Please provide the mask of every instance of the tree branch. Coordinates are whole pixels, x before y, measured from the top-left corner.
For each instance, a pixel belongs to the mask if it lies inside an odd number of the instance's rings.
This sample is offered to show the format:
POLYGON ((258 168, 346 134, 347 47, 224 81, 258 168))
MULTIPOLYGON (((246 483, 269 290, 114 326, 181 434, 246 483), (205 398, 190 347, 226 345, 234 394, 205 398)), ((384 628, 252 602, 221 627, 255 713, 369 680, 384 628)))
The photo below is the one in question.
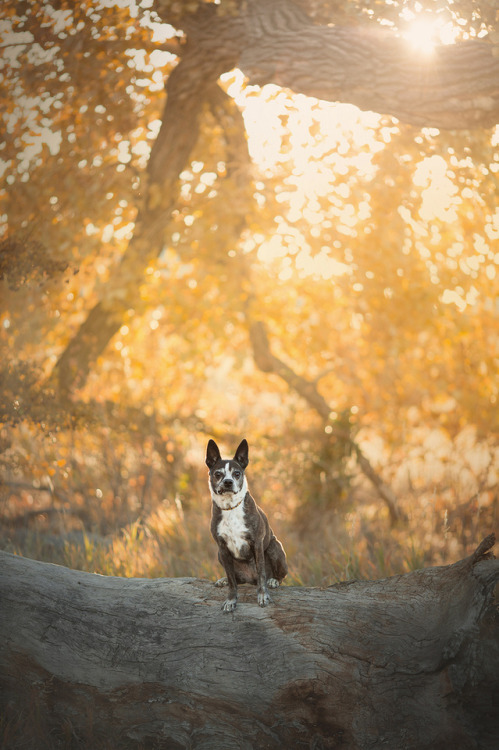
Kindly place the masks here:
POLYGON ((390 518, 392 524, 405 519, 398 505, 396 496, 391 489, 378 474, 357 443, 347 431, 337 428, 331 416, 332 409, 324 398, 318 391, 316 385, 297 374, 287 365, 272 353, 265 324, 261 321, 255 321, 250 324, 249 332, 256 365, 264 372, 276 374, 282 379, 316 411, 330 429, 330 435, 347 443, 353 450, 356 456, 359 467, 388 507, 390 518))
MULTIPOLYGON (((237 46, 237 65, 246 75, 250 84, 262 86, 270 83, 326 101, 335 101, 354 104, 360 108, 394 116, 404 122, 420 127, 430 127, 455 130, 494 126, 499 120, 499 58, 496 45, 487 40, 473 39, 449 45, 438 45, 431 55, 421 56, 396 34, 373 23, 360 26, 334 26, 316 23, 290 0, 249 0, 236 6, 233 12, 222 15, 214 10, 208 13, 203 3, 196 14, 178 20, 179 25, 199 43, 205 43, 206 38, 215 37, 220 49, 237 46)), ((160 0, 155 0, 158 14, 168 13, 160 0)))
POLYGON ((9 488, 15 492, 21 490, 50 494, 53 499, 58 499, 65 503, 66 507, 60 507, 52 506, 41 508, 32 509, 14 516, 8 516, 4 515, 0 516, 0 522, 5 525, 16 527, 25 526, 29 520, 40 515, 66 514, 75 516, 79 518, 83 521, 88 521, 88 513, 83 509, 78 509, 71 507, 70 499, 67 495, 51 485, 41 485, 37 486, 28 482, 4 480, 0 479, 0 488, 5 487, 9 488))

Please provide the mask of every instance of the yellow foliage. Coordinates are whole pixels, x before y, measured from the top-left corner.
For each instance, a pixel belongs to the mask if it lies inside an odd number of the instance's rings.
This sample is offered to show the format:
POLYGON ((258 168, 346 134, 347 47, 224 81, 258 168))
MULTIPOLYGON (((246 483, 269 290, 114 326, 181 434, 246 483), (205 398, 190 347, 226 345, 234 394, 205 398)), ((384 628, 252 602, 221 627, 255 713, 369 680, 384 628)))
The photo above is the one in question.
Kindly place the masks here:
MULTIPOLYGON (((122 575, 216 575, 217 562, 208 531, 202 453, 208 435, 232 443, 246 434, 255 453, 254 483, 286 532, 291 560, 290 581, 322 585, 341 576, 399 573, 423 562, 448 560, 496 521, 494 499, 497 475, 476 452, 495 457, 493 441, 498 429, 498 374, 499 215, 497 207, 497 134, 487 131, 461 135, 419 131, 352 107, 298 97, 272 87, 247 89, 237 70, 221 82, 228 94, 207 103, 200 116, 198 141, 178 174, 165 173, 177 154, 174 142, 152 184, 148 170, 162 147, 163 80, 173 63, 152 39, 146 13, 131 23, 130 8, 113 6, 91 15, 79 4, 64 3, 69 26, 56 32, 57 16, 22 15, 17 3, 7 0, 4 16, 45 51, 46 59, 37 61, 32 44, 15 44, 4 73, 1 94, 8 135, 1 156, 6 181, 0 195, 6 228, 0 236, 0 386, 0 493, 7 520, 2 542, 19 551, 49 556, 44 539, 53 531, 67 540, 61 560, 73 566, 122 575), (330 441, 323 420, 278 371, 263 373, 255 364, 248 328, 253 320, 265 321, 272 352, 283 368, 315 389, 359 441, 386 481, 393 482, 409 519, 407 529, 390 531, 383 501, 369 493, 348 451, 330 441), (65 401, 51 376, 60 354, 73 342, 78 343, 68 369, 76 372, 81 351, 89 349, 86 384, 65 401), (95 306, 104 310, 109 331, 84 327, 95 306), (304 552, 299 542, 306 515, 322 528, 306 528, 311 552, 304 552), (29 533, 19 542, 14 521, 24 512, 29 533)), ((178 143, 189 125, 176 121, 178 143)), ((188 6, 170 1, 167 9, 184 12, 188 6)), ((227 0, 223 12, 235 12, 237 4, 227 0)))

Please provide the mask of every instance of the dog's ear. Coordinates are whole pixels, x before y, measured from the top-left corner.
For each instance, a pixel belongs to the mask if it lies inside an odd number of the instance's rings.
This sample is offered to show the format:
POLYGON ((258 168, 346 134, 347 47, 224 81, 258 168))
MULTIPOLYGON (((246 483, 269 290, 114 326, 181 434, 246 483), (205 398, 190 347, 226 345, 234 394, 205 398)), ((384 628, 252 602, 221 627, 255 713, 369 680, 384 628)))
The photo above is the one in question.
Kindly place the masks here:
POLYGON ((238 462, 240 466, 244 469, 246 468, 249 462, 248 451, 248 444, 246 439, 243 439, 238 447, 234 456, 234 460, 238 462))
POLYGON ((221 457, 221 455, 218 447, 214 440, 210 439, 207 446, 206 460, 206 465, 211 469, 215 464, 221 457))

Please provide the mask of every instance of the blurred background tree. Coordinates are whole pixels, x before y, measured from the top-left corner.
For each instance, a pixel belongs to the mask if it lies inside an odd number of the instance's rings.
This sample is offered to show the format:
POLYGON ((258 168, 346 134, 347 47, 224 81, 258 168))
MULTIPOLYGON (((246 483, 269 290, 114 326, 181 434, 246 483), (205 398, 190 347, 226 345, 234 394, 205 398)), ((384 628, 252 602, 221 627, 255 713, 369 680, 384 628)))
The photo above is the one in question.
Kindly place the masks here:
POLYGON ((110 573, 215 575, 216 557, 207 533, 209 510, 202 459, 207 438, 214 435, 229 451, 244 434, 252 447, 251 486, 275 520, 291 556, 293 582, 325 583, 333 578, 396 572, 466 552, 495 524, 497 509, 498 274, 499 65, 495 9, 491 3, 275 1, 43 3, 5 2, 1 10, 2 88, 0 311, 1 378, 0 435, 2 544, 9 549, 110 573))

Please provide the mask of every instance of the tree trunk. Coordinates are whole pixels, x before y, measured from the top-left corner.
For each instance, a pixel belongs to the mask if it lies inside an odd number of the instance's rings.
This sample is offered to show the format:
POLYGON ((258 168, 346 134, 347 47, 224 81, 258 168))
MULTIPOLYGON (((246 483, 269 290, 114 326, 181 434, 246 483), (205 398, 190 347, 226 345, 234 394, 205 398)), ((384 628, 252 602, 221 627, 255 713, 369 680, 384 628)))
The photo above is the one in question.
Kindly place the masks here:
POLYGON ((491 534, 469 558, 450 566, 431 568, 378 581, 353 581, 320 590, 285 586, 273 593, 273 605, 259 609, 254 587, 243 587, 236 613, 228 615, 219 610, 224 594, 208 582, 195 579, 120 579, 94 575, 0 553, 0 592, 2 604, 0 635, 0 674, 4 733, 10 737, 9 747, 41 747, 44 734, 64 747, 265 749, 298 748, 391 748, 395 750, 496 749, 499 736, 499 623, 493 600, 494 583, 499 579, 499 564, 488 551, 495 542, 491 534))
POLYGON ((140 286, 147 266, 162 250, 166 241, 166 231, 177 203, 179 175, 188 163, 198 137, 200 119, 204 104, 211 99, 219 99, 216 89, 219 76, 233 65, 234 59, 226 52, 208 60, 203 66, 199 65, 199 55, 203 54, 203 48, 186 46, 185 55, 169 77, 166 87, 167 99, 164 110, 161 127, 151 152, 142 190, 143 196, 136 219, 134 234, 119 264, 115 267, 100 299, 89 312, 86 318, 57 361, 52 377, 61 395, 70 395, 75 389, 84 385, 93 365, 122 325, 126 309, 133 308, 139 298, 140 286))

